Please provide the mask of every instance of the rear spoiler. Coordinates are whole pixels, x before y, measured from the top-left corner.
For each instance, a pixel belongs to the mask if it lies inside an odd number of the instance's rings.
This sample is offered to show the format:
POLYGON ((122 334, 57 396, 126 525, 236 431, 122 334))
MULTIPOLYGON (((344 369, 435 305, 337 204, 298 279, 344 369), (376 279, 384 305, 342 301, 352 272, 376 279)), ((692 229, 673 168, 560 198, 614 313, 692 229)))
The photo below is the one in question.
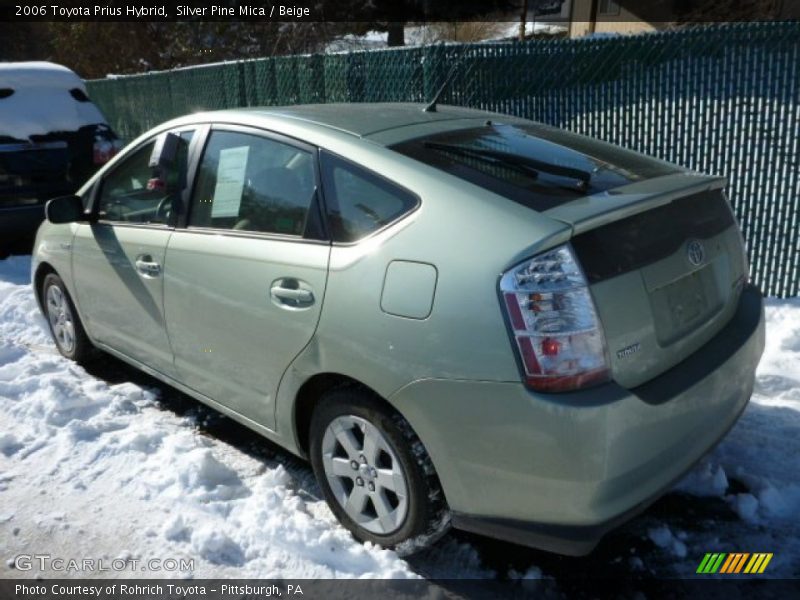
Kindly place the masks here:
POLYGON ((599 227, 613 221, 619 220, 671 202, 675 199, 711 190, 724 188, 728 182, 727 178, 689 173, 681 173, 641 181, 576 200, 543 212, 546 216, 572 226, 574 235, 599 227))

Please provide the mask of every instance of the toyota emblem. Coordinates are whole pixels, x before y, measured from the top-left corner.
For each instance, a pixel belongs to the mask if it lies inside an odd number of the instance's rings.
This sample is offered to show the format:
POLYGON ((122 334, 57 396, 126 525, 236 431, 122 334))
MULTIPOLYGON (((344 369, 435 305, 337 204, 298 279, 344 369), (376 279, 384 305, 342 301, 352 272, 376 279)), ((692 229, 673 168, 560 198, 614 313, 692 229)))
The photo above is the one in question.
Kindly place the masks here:
POLYGON ((698 240, 690 240, 687 244, 687 257, 689 262, 694 266, 699 266, 705 261, 705 249, 703 243, 698 240))

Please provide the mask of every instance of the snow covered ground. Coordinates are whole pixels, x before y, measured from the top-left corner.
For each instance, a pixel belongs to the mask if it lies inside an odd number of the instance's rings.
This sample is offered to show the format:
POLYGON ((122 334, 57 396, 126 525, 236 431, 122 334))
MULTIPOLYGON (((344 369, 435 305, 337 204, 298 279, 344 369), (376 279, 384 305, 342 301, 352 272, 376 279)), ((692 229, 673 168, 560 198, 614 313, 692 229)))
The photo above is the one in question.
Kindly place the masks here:
MULTIPOLYGON (((155 572, 129 571, 96 573, 101 576, 262 577, 310 578, 323 577, 551 578, 561 586, 577 572, 669 576, 691 575, 706 552, 774 552, 765 576, 800 577, 800 461, 800 300, 769 301, 767 350, 759 371, 756 393, 744 416, 722 444, 672 492, 641 517, 609 536, 590 558, 566 559, 461 533, 450 534, 435 548, 405 561, 392 552, 355 543, 338 524, 320 497, 309 467, 231 421, 114 360, 90 374, 56 354, 35 303, 29 283, 29 257, 13 257, 0 263, 0 521, 1 577, 29 577, 40 572, 15 570, 12 559, 21 554, 48 554, 54 557, 126 562, 168 558, 194 560, 194 568, 155 572)), ((62 575, 48 570, 43 576, 62 575)))

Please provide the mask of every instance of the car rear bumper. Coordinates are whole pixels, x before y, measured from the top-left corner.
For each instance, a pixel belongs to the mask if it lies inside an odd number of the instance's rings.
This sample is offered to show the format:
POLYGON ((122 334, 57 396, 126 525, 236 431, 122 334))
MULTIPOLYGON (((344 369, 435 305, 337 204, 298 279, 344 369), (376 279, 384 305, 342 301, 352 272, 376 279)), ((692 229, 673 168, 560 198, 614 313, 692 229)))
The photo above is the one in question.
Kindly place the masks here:
POLYGON ((532 393, 519 383, 424 380, 407 385, 390 399, 412 424, 432 457, 454 516, 454 526, 518 543, 576 556, 590 552, 605 533, 646 508, 722 439, 744 409, 752 393, 755 371, 764 347, 765 327, 761 294, 751 286, 744 291, 735 316, 722 331, 690 358, 642 386, 627 390, 613 383, 578 392, 546 395, 532 393))

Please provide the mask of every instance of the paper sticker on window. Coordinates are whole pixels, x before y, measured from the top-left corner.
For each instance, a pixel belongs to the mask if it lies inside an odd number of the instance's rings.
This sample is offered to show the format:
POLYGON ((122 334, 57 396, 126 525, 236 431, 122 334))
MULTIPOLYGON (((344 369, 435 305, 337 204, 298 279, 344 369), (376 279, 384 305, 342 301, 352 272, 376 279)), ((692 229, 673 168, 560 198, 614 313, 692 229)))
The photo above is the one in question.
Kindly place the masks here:
POLYGON ((220 153, 211 214, 212 218, 229 217, 235 217, 239 215, 249 151, 249 145, 235 148, 222 149, 220 153))

